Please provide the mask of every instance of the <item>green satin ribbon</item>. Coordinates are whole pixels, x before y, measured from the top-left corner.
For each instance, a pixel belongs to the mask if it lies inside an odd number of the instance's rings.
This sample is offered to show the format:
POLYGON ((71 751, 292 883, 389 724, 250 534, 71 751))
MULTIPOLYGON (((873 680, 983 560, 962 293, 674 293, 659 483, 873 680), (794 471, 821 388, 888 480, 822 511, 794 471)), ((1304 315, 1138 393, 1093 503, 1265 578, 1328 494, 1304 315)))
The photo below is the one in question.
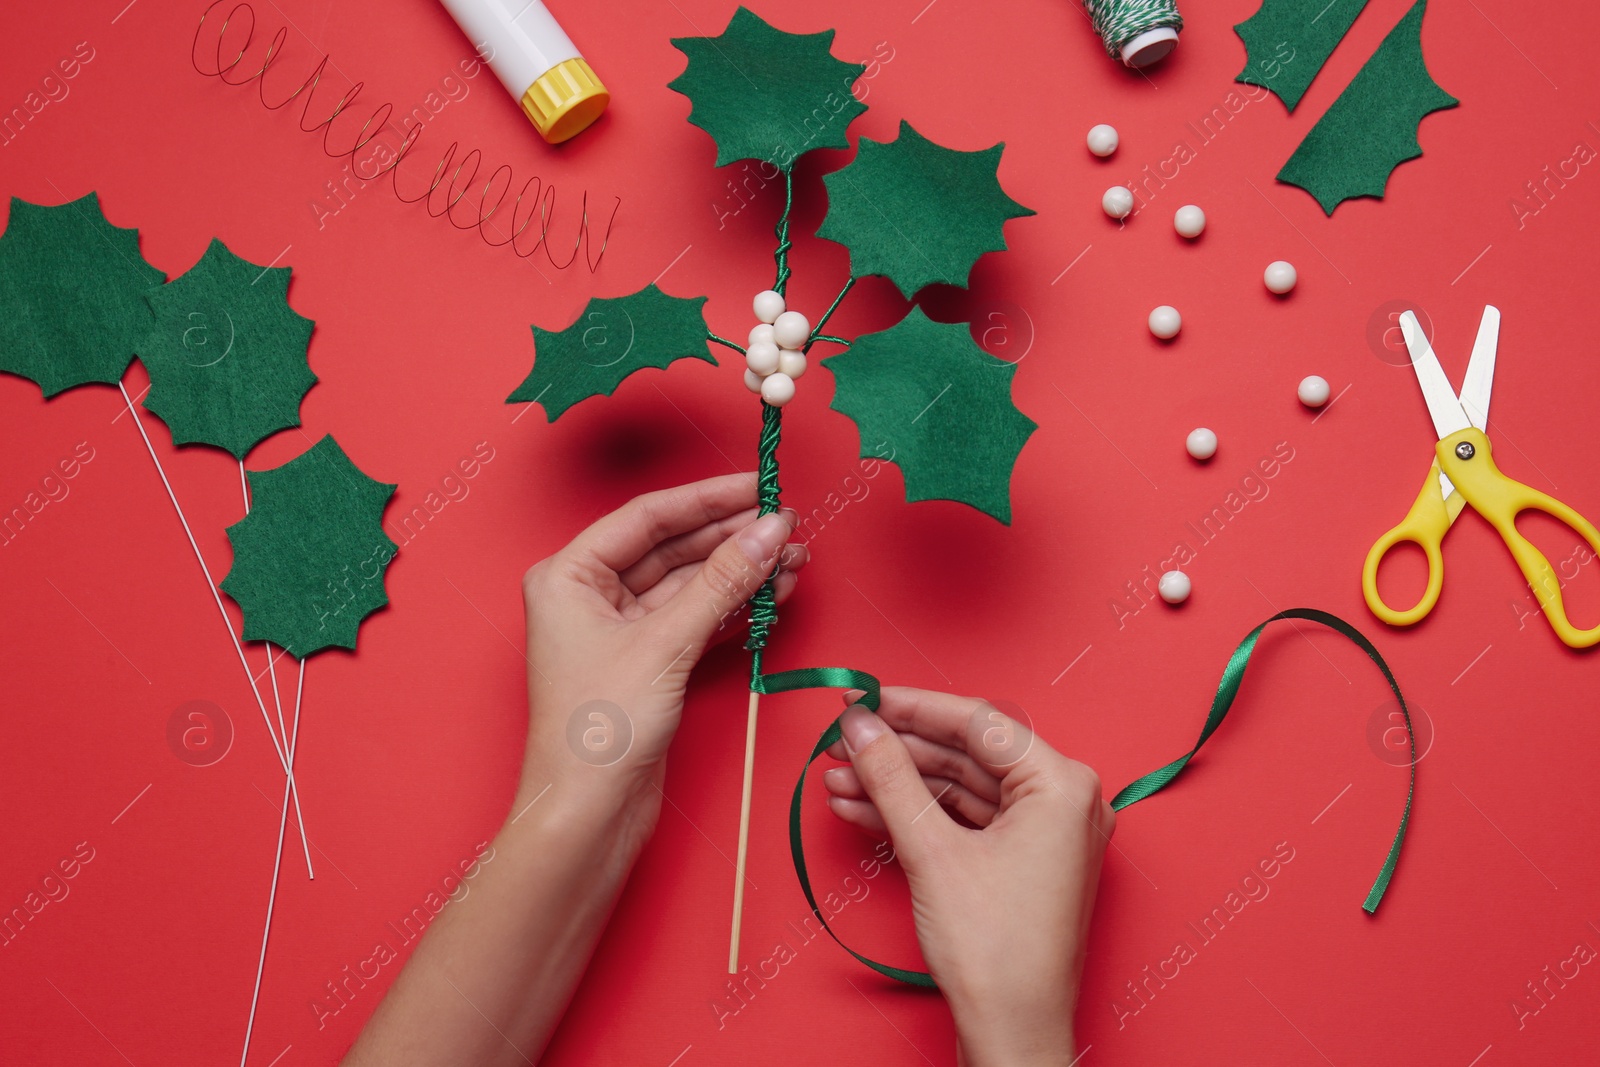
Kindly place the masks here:
MULTIPOLYGON (((1236 697, 1260 635, 1272 622, 1298 619, 1317 623, 1337 632, 1358 646, 1379 667, 1402 710, 1411 747, 1410 781, 1402 817, 1384 863, 1362 907, 1370 914, 1375 912, 1392 878, 1407 830, 1415 782, 1415 749, 1409 711, 1394 675, 1373 644, 1355 628, 1334 615, 1316 609, 1304 608, 1281 611, 1254 628, 1240 643, 1229 658, 1199 740, 1188 753, 1130 783, 1111 800, 1111 808, 1119 811, 1160 791, 1174 781, 1221 724, 1236 697)), ((844 944, 828 923, 815 898, 805 862, 802 835, 802 798, 806 774, 813 762, 843 736, 837 717, 820 737, 801 772, 791 800, 789 829, 792 858, 801 887, 814 915, 833 939, 862 964, 885 976, 910 985, 933 988, 935 981, 925 972, 895 967, 872 960, 844 944)), ((750 688, 764 694, 819 688, 860 689, 864 694, 859 703, 876 712, 881 701, 879 680, 862 671, 845 668, 824 667, 765 674, 755 673, 750 688)))

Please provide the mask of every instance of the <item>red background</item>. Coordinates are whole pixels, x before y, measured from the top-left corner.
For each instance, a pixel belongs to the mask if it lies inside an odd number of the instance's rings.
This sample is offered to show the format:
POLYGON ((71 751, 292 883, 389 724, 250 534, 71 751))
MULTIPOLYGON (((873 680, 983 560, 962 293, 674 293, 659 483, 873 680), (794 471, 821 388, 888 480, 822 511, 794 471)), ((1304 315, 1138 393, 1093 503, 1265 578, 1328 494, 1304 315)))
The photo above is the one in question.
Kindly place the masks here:
MULTIPOLYGON (((1510 0, 1432 6, 1423 33, 1430 71, 1463 104, 1422 122, 1423 159, 1399 167, 1383 200, 1345 203, 1333 218, 1272 176, 1408 5, 1373 0, 1291 117, 1274 97, 1249 103, 1206 143, 1189 126, 1223 104, 1245 55, 1230 26, 1253 13, 1254 0, 1191 4, 1180 50, 1145 79, 1111 62, 1072 3, 820 2, 758 9, 792 32, 838 27, 837 56, 881 61, 852 134, 888 139, 903 116, 939 143, 974 150, 1004 139, 1003 185, 1039 215, 1006 225, 1011 250, 982 260, 970 287, 923 296, 936 318, 974 320, 988 347, 1020 362, 1014 399, 1040 425, 1015 470, 1011 529, 958 504, 904 504, 893 467, 826 523, 770 658, 774 669, 830 663, 1020 704, 1052 743, 1099 769, 1110 791, 1190 746, 1233 644, 1277 607, 1322 606, 1373 634, 1437 736, 1420 766, 1411 838, 1379 916, 1359 909, 1400 813, 1406 774, 1378 757, 1387 689, 1361 653, 1330 633, 1269 631, 1232 718, 1181 785, 1124 813, 1107 861, 1079 1015, 1084 1062, 1541 1064, 1579 1060, 1600 1007, 1600 976, 1587 967, 1520 1023, 1512 999, 1599 934, 1593 661, 1553 638, 1499 540, 1474 516, 1448 539, 1446 590, 1435 614, 1409 632, 1384 628, 1362 606, 1357 575, 1367 545, 1405 512, 1429 459, 1430 425, 1386 312, 1414 304, 1432 320, 1442 363, 1458 382, 1485 302, 1505 312, 1492 435, 1505 471, 1600 515, 1590 299, 1600 198, 1585 167, 1519 213, 1510 202, 1600 134, 1591 122, 1600 74, 1580 47, 1600 30, 1593 4, 1551 5, 1537 26, 1510 0), (1122 616, 1111 605, 1282 441, 1294 457, 1192 562, 1193 599, 1122 616), (1281 841, 1295 851, 1269 887, 1133 1016, 1111 1006, 1281 841), (1124 229, 1101 214, 1100 191, 1170 157, 1180 139, 1196 154, 1124 229), (1305 374, 1325 375, 1340 399, 1318 419, 1294 397, 1305 374), (1153 341, 1143 319, 1160 302, 1186 316, 1175 344, 1153 341), (1259 281, 1273 258, 1296 263, 1300 288, 1279 301, 1259 281), (1199 242, 1175 237, 1170 213, 1191 201, 1211 220, 1199 242), (1105 162, 1082 148, 1092 123, 1116 124, 1123 147, 1105 162), (1194 425, 1214 427, 1222 448, 1202 467, 1181 445, 1194 425)), ((519 261, 372 184, 332 215, 312 207, 340 170, 296 118, 195 72, 188 57, 200 4, 98 0, 8 10, 0 40, 0 106, 9 112, 82 40, 95 56, 0 154, 1 193, 52 204, 96 190, 112 223, 139 228, 145 257, 176 277, 218 236, 251 261, 292 265, 291 305, 316 322, 303 432, 281 432, 248 457, 251 468, 281 465, 330 430, 373 477, 399 483, 390 529, 483 441, 494 459, 401 550, 388 573, 392 605, 362 627, 360 651, 310 661, 297 772, 319 874, 308 883, 291 825, 250 1063, 331 1064, 345 1051, 393 976, 392 966, 321 1027, 313 1004, 505 818, 525 728, 519 574, 636 492, 751 465, 759 420, 731 361, 644 372, 554 424, 502 401, 531 365, 530 325, 567 326, 589 296, 628 293, 657 277, 669 293, 710 295, 708 321, 725 336, 748 329, 750 295, 770 281, 774 187, 737 212, 711 143, 666 84, 684 65, 669 36, 721 33, 729 2, 552 6, 616 96, 600 125, 558 150, 542 145, 487 72, 428 124, 407 190, 453 138, 559 186, 553 239, 568 242, 584 190, 594 216, 623 201, 599 272, 519 261)), ((32 1064, 233 1063, 249 1009, 283 779, 153 466, 113 389, 85 386, 46 403, 29 381, 0 376, 0 505, 9 512, 81 441, 95 457, 0 554, 2 909, 10 910, 83 840, 96 856, 0 955, 0 1061, 32 1064), (195 698, 222 706, 237 732, 228 756, 202 769, 175 759, 165 736, 172 710, 195 698)), ((719 1026, 743 730, 743 654, 725 647, 699 670, 668 782, 669 807, 544 1063, 954 1063, 952 1026, 938 998, 889 984, 818 939, 719 1026)), ((262 34, 288 25, 288 70, 330 54, 329 86, 366 85, 339 144, 377 103, 420 104, 470 48, 438 4, 287 0, 258 8, 262 34)), ((808 913, 789 865, 784 814, 795 774, 837 698, 805 693, 771 700, 760 739, 745 940, 753 964, 808 913)), ((855 427, 828 407, 831 376, 816 371, 786 414, 786 502, 817 508, 857 469, 855 427)), ((217 578, 229 567, 224 527, 241 515, 236 466, 216 450, 173 449, 164 426, 144 417, 217 578)), ((792 304, 816 314, 847 275, 845 250, 810 237, 824 211, 820 176, 849 157, 820 151, 799 166, 792 304)), ((902 881, 891 872, 838 918, 847 940, 884 960, 916 960, 902 881)), ((871 847, 809 798, 813 878, 832 889, 871 847)), ((833 324, 847 337, 894 322, 906 304, 876 278, 848 296, 833 324)), ((1595 620, 1595 566, 1570 585, 1577 620, 1595 620)), ((1552 560, 1571 556, 1571 534, 1536 528, 1552 560)))

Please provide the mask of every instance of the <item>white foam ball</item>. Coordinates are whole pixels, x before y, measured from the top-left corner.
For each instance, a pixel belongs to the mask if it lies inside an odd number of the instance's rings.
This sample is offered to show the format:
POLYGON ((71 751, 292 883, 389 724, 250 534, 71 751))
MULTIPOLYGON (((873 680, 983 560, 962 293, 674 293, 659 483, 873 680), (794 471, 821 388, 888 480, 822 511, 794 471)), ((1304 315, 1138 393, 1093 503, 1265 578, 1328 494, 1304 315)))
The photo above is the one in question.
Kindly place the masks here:
POLYGON ((1181 571, 1173 570, 1164 573, 1158 580, 1158 592, 1162 599, 1170 604, 1177 604, 1186 600, 1192 591, 1192 584, 1190 578, 1181 571))
POLYGON ((753 302, 753 311, 760 323, 771 324, 785 311, 786 305, 782 295, 772 290, 765 290, 755 295, 753 302))
POLYGON ((1190 204, 1179 208, 1174 217, 1174 224, 1176 232, 1183 237, 1191 239, 1198 237, 1204 230, 1206 223, 1205 213, 1199 206, 1190 204))
POLYGON ((774 338, 779 348, 798 349, 804 346, 810 335, 810 324, 804 315, 795 311, 785 311, 777 317, 773 324, 774 338))
POLYGON ((1166 340, 1175 337, 1181 329, 1182 323, 1181 316, 1177 309, 1169 305, 1162 305, 1152 310, 1149 315, 1148 322, 1149 329, 1156 337, 1166 340))
POLYGON ((787 349, 780 349, 777 371, 786 375, 792 379, 798 380, 805 372, 807 368, 807 358, 803 352, 787 349))
POLYGON ((1186 439, 1185 446, 1188 453, 1194 458, 1201 461, 1208 460, 1217 452, 1218 440, 1216 434, 1210 429, 1202 427, 1191 430, 1186 439))
POLYGON ((783 407, 795 397, 796 387, 792 378, 781 372, 776 372, 765 377, 761 383, 760 390, 763 400, 775 407, 783 407))
POLYGON ((1089 129, 1086 140, 1088 148, 1094 156, 1105 158, 1115 152, 1119 144, 1119 134, 1115 128, 1107 124, 1097 124, 1089 129))
POLYGON ((769 342, 757 342, 751 344, 746 351, 746 357, 747 367, 759 375, 766 376, 777 370, 779 365, 779 350, 777 346, 769 342))
POLYGON ((761 323, 751 329, 748 340, 750 345, 764 342, 775 345, 773 326, 769 323, 761 323))
POLYGON ((759 394, 762 389, 763 377, 752 370, 747 368, 744 373, 743 378, 744 384, 751 392, 759 394))
POLYGON ((1331 392, 1330 384, 1322 377, 1315 375, 1304 377, 1299 384, 1297 390, 1298 399, 1306 406, 1315 408, 1323 406, 1329 399, 1331 392))
POLYGON ((1117 219, 1124 219, 1132 212, 1134 204, 1134 197, 1130 188, 1119 185, 1108 188, 1102 198, 1102 208, 1108 216, 1117 219))
POLYGON ((1293 265, 1286 261, 1279 260, 1270 263, 1264 272, 1264 281, 1267 288, 1275 294, 1282 295, 1291 291, 1297 283, 1297 272, 1293 265))

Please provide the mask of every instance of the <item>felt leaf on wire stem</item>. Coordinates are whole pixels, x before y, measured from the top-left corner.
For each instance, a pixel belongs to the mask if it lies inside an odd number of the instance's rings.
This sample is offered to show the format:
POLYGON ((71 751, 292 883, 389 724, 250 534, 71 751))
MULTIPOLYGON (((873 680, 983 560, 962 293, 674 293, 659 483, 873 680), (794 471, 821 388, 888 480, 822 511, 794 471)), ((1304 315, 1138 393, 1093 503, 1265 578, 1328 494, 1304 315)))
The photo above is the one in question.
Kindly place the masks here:
POLYGON ((940 499, 964 502, 1009 525, 1011 517, 1009 484, 1016 457, 1037 425, 1014 406, 1010 392, 1016 366, 987 354, 972 340, 967 326, 933 322, 916 306, 903 320, 889 329, 857 338, 848 352, 821 361, 836 377, 836 392, 831 406, 856 422, 861 438, 861 457, 893 461, 903 471, 908 501, 940 499))
POLYGON ((8 224, 0 243, 0 369, 35 381, 47 398, 84 383, 117 384, 134 356, 136 344, 150 317, 143 293, 165 281, 165 274, 141 258, 137 229, 114 227, 105 217, 94 192, 59 206, 41 206, 12 197, 8 224))
POLYGON ((399 547, 382 530, 382 511, 397 486, 373 480, 355 466, 330 434, 310 449, 277 469, 248 472, 252 504, 247 516, 226 530, 234 551, 233 566, 220 586, 242 607, 245 639, 275 642, 300 659, 327 647, 355 648, 358 626, 367 615, 388 603, 383 572, 399 547))
POLYGON ((198 263, 186 273, 146 295, 154 320, 138 351, 152 385, 143 405, 167 423, 176 444, 204 443, 222 448, 241 460, 260 440, 282 429, 300 425, 299 406, 306 392, 318 380, 307 364, 306 354, 314 323, 293 311, 287 304, 289 267, 265 268, 234 255, 221 241, 214 238, 198 263))
POLYGON ((1415 133, 1422 118, 1434 111, 1455 107, 1459 102, 1440 87, 1428 74, 1421 47, 1421 27, 1427 0, 1419 0, 1389 34, 1326 113, 1322 116, 1277 175, 1277 180, 1306 189, 1330 217, 1341 201, 1360 196, 1383 197, 1389 176, 1399 164, 1423 154, 1415 133))
POLYGON ((788 172, 802 154, 817 148, 847 148, 846 127, 867 108, 853 96, 853 83, 867 68, 835 58, 830 51, 835 31, 796 35, 778 30, 741 5, 721 36, 673 38, 671 43, 688 57, 687 68, 667 87, 688 97, 693 105, 688 121, 706 131, 717 144, 716 166, 747 159, 764 160, 788 172))
POLYGON ((1006 220, 1035 214, 1003 192, 996 174, 1004 143, 979 151, 958 151, 930 142, 902 119, 897 139, 886 143, 860 137, 856 157, 848 166, 824 176, 830 206, 817 234, 849 248, 852 276, 879 275, 889 278, 908 299, 925 286, 936 282, 966 287, 973 264, 986 252, 1006 249, 1002 226, 1006 220))
POLYGON ((652 283, 638 292, 618 298, 591 298, 574 324, 560 331, 548 331, 534 325, 535 361, 530 374, 507 399, 507 403, 541 402, 551 423, 578 401, 597 395, 611 395, 627 376, 646 367, 663 369, 680 358, 695 358, 717 365, 716 359, 708 352, 708 328, 702 311, 707 297, 684 298, 667 295, 652 283))

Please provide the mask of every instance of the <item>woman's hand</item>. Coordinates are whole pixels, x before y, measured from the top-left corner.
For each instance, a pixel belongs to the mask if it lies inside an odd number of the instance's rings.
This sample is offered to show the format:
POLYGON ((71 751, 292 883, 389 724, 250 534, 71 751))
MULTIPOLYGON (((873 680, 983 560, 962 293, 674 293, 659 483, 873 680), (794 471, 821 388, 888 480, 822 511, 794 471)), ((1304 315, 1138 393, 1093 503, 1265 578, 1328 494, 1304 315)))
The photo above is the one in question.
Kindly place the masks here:
POLYGON ((530 729, 516 812, 550 786, 613 810, 640 845, 658 818, 665 754, 678 726, 690 671, 716 635, 734 631, 733 619, 776 565, 775 593, 780 602, 788 596, 808 555, 803 545, 785 545, 793 526, 793 511, 758 517, 755 475, 728 475, 638 497, 586 529, 562 550, 533 567, 524 577, 530 729))
POLYGON ((602 519, 525 575, 530 726, 519 797, 494 843, 494 862, 475 875, 470 892, 439 913, 347 1058, 345 1067, 445 1067, 531 1064, 541 1055, 586 967, 640 850, 659 817, 665 753, 679 722, 688 675, 706 647, 782 560, 774 588, 780 601, 791 592, 806 549, 787 545, 793 513, 756 517, 755 477, 740 473, 640 497, 602 519))
POLYGON ((918 938, 927 965, 954 1013, 962 1062, 969 1067, 1069 1064, 1075 1056, 1072 1020, 1103 855, 1116 823, 1094 770, 1058 753, 1023 726, 981 700, 906 688, 884 688, 879 715, 856 704, 842 718, 843 741, 829 753, 852 764, 825 772, 830 807, 843 820, 892 841, 908 877, 918 938), (969 826, 957 822, 944 809, 955 811, 969 826))

